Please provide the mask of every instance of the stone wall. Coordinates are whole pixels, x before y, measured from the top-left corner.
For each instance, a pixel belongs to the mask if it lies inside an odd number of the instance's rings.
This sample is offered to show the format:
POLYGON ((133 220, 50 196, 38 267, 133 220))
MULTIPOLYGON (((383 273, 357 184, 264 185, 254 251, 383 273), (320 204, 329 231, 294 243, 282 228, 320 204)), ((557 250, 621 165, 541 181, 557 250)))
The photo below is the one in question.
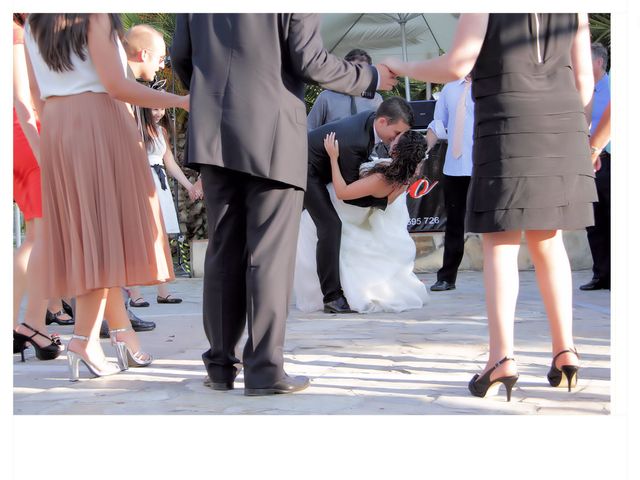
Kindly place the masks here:
MULTIPOLYGON (((415 272, 420 273, 436 272, 442 265, 444 233, 421 233, 411 235, 416 244, 416 251, 415 272)), ((593 266, 585 231, 565 231, 562 236, 568 253, 572 269, 576 270, 589 269, 593 266)), ((465 253, 459 270, 482 270, 483 257, 480 234, 467 234, 465 240, 465 253)), ((207 246, 207 240, 194 240, 191 245, 191 265, 194 278, 203 276, 204 258, 207 246)), ((519 254, 519 270, 529 270, 533 268, 523 234, 521 248, 519 254)))

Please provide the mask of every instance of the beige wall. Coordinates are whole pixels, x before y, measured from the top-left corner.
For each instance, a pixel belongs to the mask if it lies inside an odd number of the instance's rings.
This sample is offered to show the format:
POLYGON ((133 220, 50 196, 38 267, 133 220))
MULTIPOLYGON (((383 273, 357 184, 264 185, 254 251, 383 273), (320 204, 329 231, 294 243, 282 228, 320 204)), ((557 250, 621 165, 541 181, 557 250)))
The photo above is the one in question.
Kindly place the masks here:
MULTIPOLYGON (((442 263, 444 237, 444 233, 435 233, 431 234, 411 234, 417 246, 415 271, 420 273, 435 272, 439 269, 442 263)), ((563 239, 570 261, 573 270, 589 269, 593 266, 585 230, 563 232, 563 239)), ((465 253, 459 270, 482 270, 482 262, 483 258, 480 234, 465 234, 465 253)), ((519 258, 519 270, 527 270, 533 268, 523 234, 519 258)))

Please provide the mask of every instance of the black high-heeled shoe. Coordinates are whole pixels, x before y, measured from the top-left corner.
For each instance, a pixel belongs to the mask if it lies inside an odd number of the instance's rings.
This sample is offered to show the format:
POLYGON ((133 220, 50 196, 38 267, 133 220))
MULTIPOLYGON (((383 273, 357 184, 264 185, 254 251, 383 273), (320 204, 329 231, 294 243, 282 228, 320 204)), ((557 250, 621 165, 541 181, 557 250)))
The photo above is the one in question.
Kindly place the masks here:
POLYGON ((22 322, 21 324, 35 333, 30 337, 14 331, 14 353, 21 353, 21 362, 25 362, 24 351, 27 347, 27 343, 31 344, 35 350, 36 356, 39 360, 51 360, 57 358, 60 354, 62 350, 62 345, 58 336, 53 335, 49 337, 36 330, 27 324, 22 322), (42 347, 32 339, 39 334, 51 342, 50 344, 42 347))
POLYGON ((62 308, 60 311, 53 313, 48 310, 46 313, 45 324, 48 325, 55 323, 62 326, 74 325, 76 323, 72 317, 68 319, 61 319, 60 317, 66 314, 69 315, 62 308))
POLYGON ((559 356, 565 353, 574 353, 578 359, 580 358, 575 348, 561 351, 553 358, 551 367, 547 375, 549 383, 552 387, 562 387, 567 386, 570 393, 571 389, 577 385, 579 365, 565 365, 558 369, 555 364, 556 361, 559 356))
MULTIPOLYGON (((15 354, 20 353, 24 342, 17 337, 16 335, 21 335, 13 329, 13 354, 15 354)), ((27 348, 26 346, 23 348, 27 348)))
POLYGON ((505 376, 491 380, 490 377, 491 373, 498 367, 507 361, 516 359, 505 356, 502 360, 498 361, 495 365, 481 376, 477 374, 471 379, 468 385, 469 390, 474 396, 485 397, 489 391, 492 391, 488 394, 495 394, 499 390, 500 384, 504 385, 506 389, 507 401, 510 402, 512 389, 519 377, 519 375, 505 376))

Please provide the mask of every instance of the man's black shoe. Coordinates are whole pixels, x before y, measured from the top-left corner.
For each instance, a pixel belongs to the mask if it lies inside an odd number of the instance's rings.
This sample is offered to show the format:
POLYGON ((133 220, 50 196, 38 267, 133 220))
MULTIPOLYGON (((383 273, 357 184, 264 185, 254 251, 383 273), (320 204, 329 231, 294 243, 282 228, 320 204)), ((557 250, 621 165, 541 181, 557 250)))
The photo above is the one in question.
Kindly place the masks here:
POLYGON ((234 381, 220 382, 216 382, 212 381, 208 375, 204 379, 203 385, 207 387, 219 391, 226 391, 234 389, 234 381))
POLYGON ((308 377, 304 376, 289 377, 288 374, 285 378, 277 382, 272 386, 264 388, 249 388, 245 387, 244 391, 244 395, 249 396, 261 396, 277 394, 293 393, 307 388, 310 384, 308 377))
POLYGON ((592 279, 591 281, 586 284, 579 286, 580 290, 587 291, 605 289, 609 289, 610 291, 610 282, 608 282, 598 279, 592 279))
POLYGON ((450 283, 446 281, 441 280, 437 280, 430 288, 431 291, 441 291, 452 290, 456 288, 455 283, 450 283))
POLYGON ((341 296, 335 300, 328 302, 324 304, 324 313, 358 313, 351 309, 345 297, 341 296))
POLYGON ((155 322, 151 321, 146 321, 142 320, 134 314, 129 310, 127 311, 133 330, 137 332, 150 331, 156 328, 155 322))
POLYGON ((156 326, 155 322, 149 321, 145 321, 137 318, 135 319, 131 319, 131 323, 133 330, 137 332, 150 331, 156 328, 156 326))
MULTIPOLYGON (((156 324, 151 321, 143 321, 129 311, 129 317, 133 330, 137 332, 150 331, 156 328, 156 324)), ((100 338, 109 338, 109 330, 107 322, 103 319, 100 330, 100 338)))

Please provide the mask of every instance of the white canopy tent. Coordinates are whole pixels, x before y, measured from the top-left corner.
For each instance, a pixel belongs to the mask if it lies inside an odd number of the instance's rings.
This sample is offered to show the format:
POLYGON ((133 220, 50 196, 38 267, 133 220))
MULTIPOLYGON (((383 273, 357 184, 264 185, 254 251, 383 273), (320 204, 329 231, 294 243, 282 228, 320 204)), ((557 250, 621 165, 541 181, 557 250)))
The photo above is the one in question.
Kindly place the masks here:
MULTIPOLYGON (((421 13, 378 13, 372 14, 347 13, 343 14, 322 14, 321 31, 325 46, 330 51, 339 56, 343 56, 355 47, 367 51, 375 63, 387 57, 397 57, 407 60, 422 60, 436 57, 450 48, 457 23, 458 14, 442 13, 431 14, 421 13)), ((409 79, 405 78, 405 88, 407 100, 410 100, 409 79)), ((427 88, 427 95, 430 95, 430 88, 427 88)))

